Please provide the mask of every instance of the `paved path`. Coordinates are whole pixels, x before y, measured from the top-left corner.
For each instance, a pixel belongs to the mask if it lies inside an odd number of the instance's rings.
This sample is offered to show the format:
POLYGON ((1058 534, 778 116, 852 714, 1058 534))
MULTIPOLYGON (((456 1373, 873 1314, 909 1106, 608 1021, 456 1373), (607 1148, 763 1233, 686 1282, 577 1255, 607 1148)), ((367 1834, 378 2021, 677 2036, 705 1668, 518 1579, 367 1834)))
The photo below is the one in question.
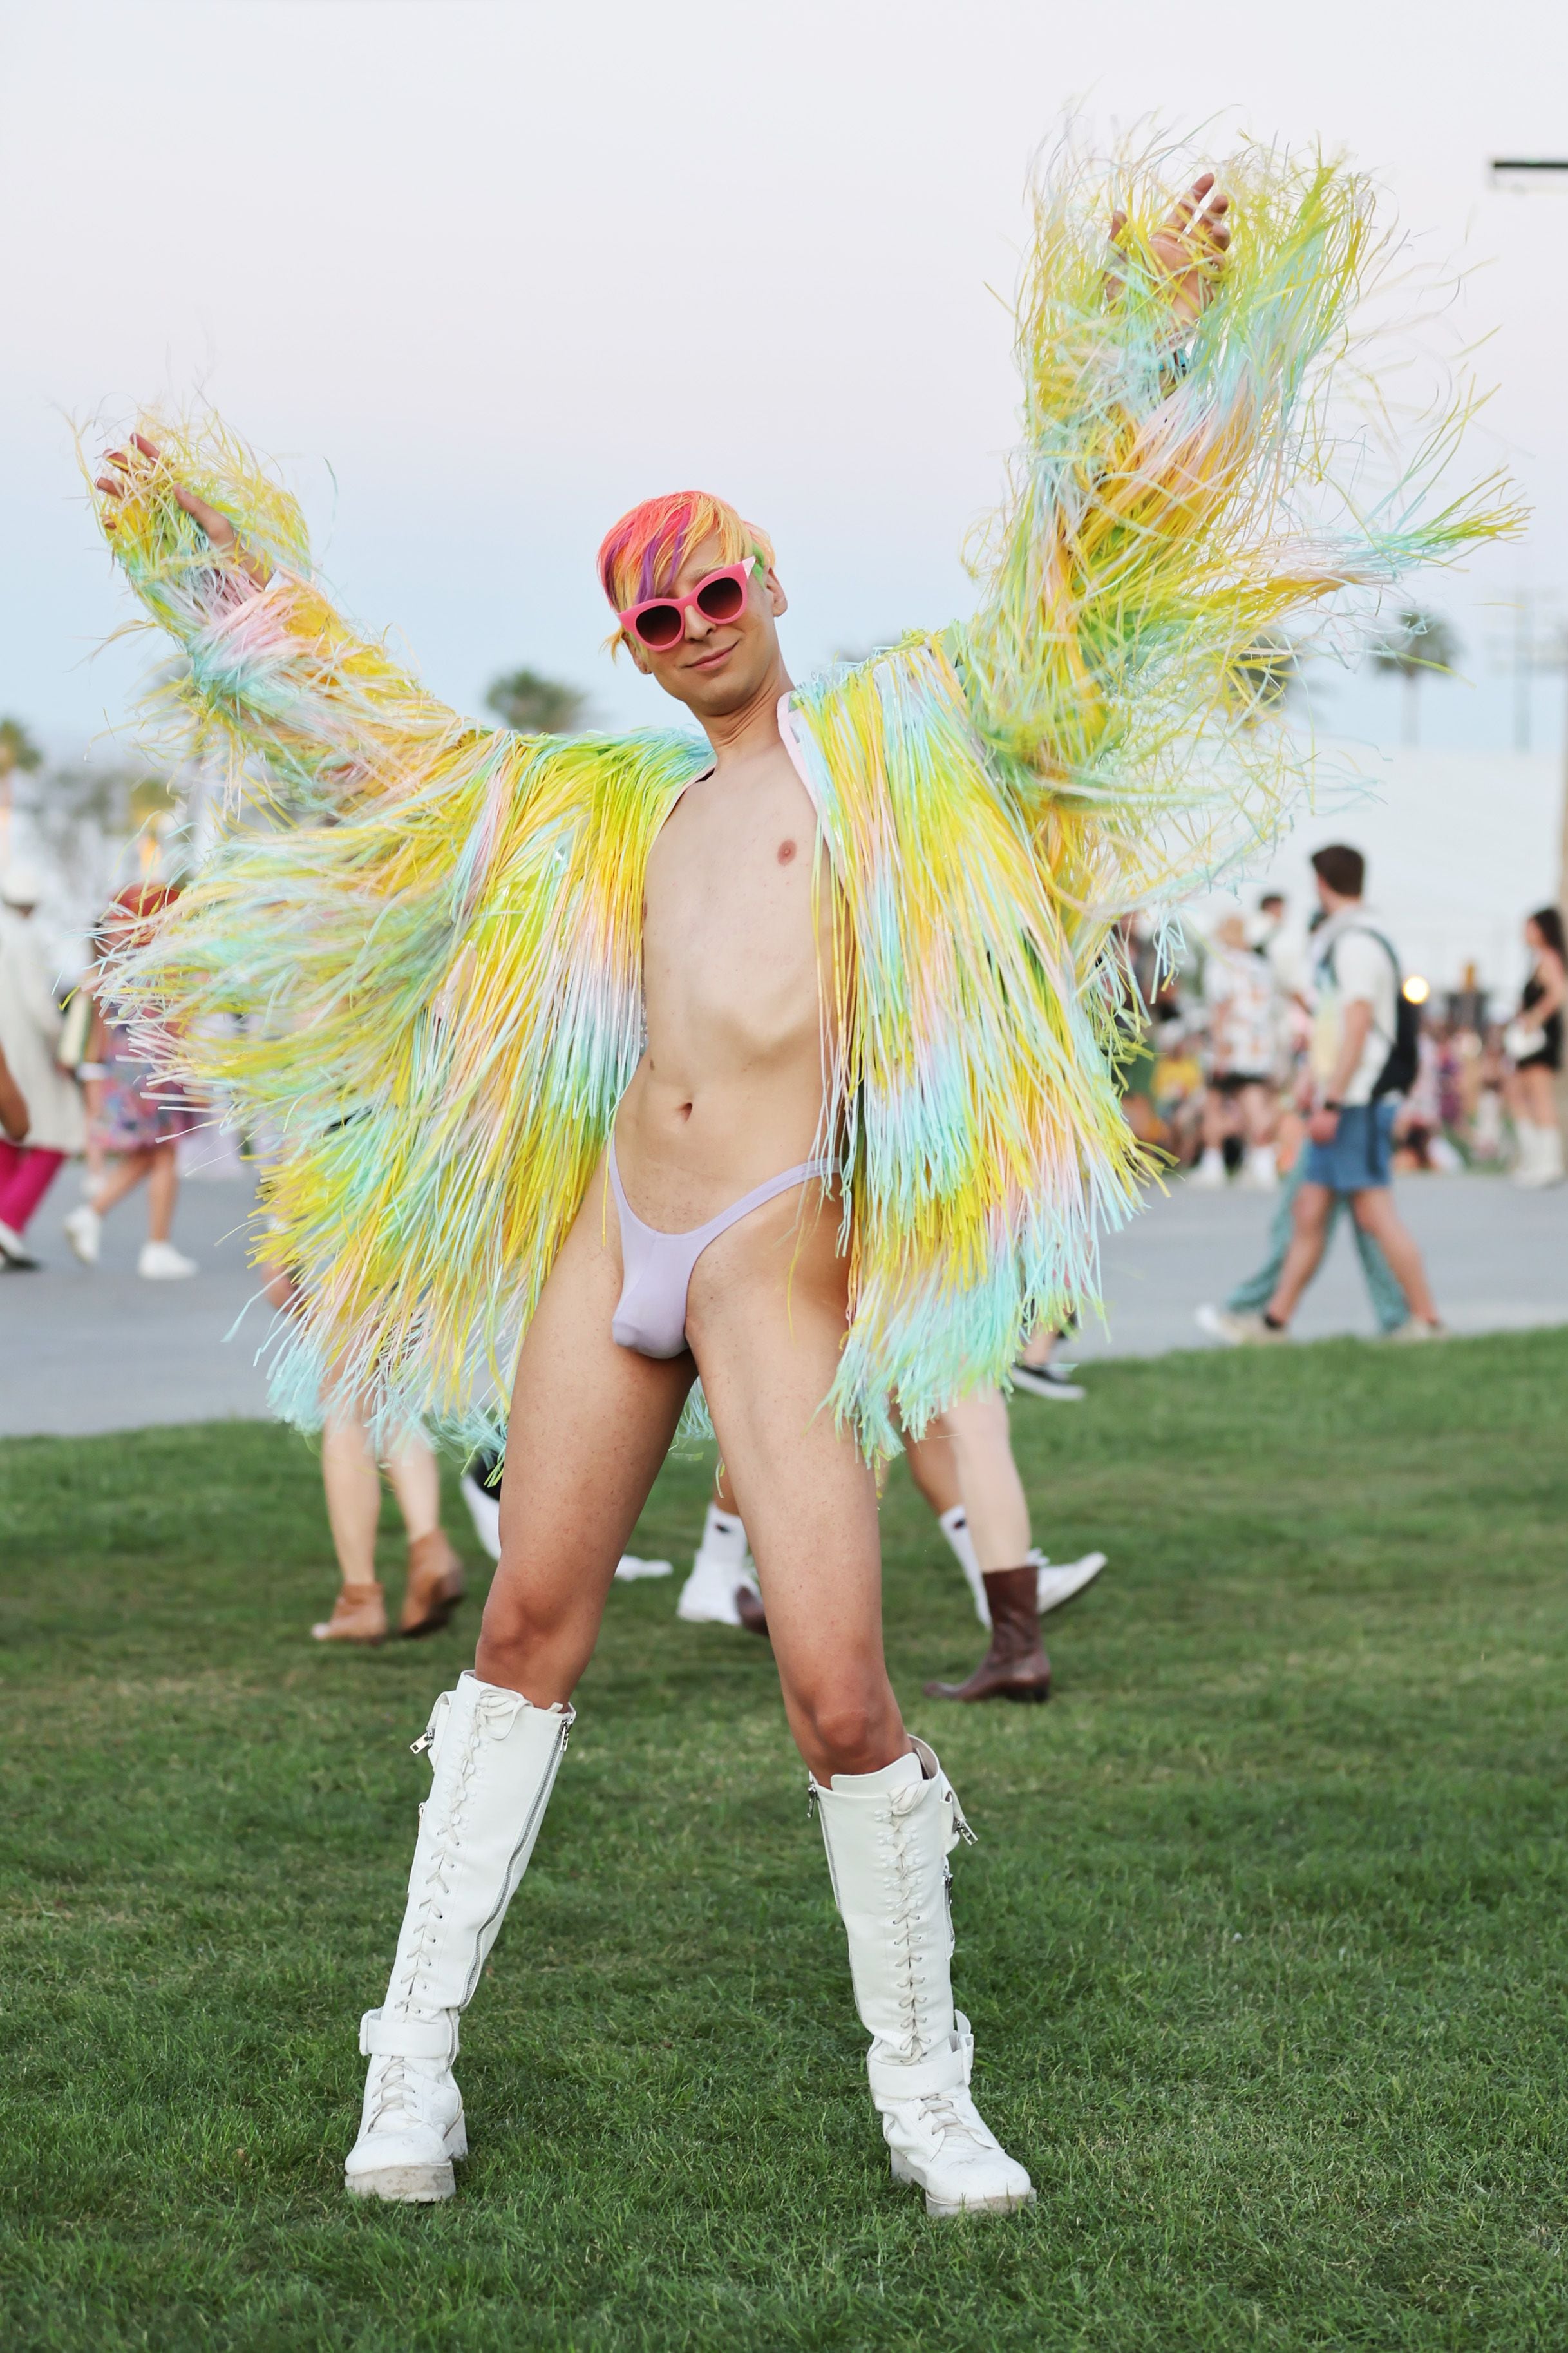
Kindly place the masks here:
MULTIPOLYGON (((202 1263, 197 1278, 172 1283, 144 1283, 134 1271, 144 1212, 134 1196, 108 1221, 101 1268, 79 1268, 59 1238, 59 1217, 76 1198, 76 1179, 68 1171, 35 1221, 34 1241, 48 1261, 44 1272, 0 1276, 0 1434, 84 1431, 266 1413, 264 1380, 253 1361, 268 1323, 241 1241, 248 1190, 243 1179, 190 1181, 182 1195, 175 1239, 202 1263)), ((1462 1334, 1568 1322, 1568 1187, 1525 1196, 1497 1177, 1432 1177, 1403 1180, 1399 1205, 1420 1241, 1446 1317, 1462 1334)), ((1089 1326, 1072 1347, 1080 1360, 1114 1353, 1145 1355, 1209 1345, 1192 1322, 1196 1303, 1217 1299, 1260 1257, 1271 1204, 1255 1194, 1198 1194, 1184 1185, 1160 1198, 1104 1250, 1109 1332, 1089 1326)), ((1352 1247, 1342 1235, 1298 1319, 1302 1338, 1373 1330, 1352 1247)))

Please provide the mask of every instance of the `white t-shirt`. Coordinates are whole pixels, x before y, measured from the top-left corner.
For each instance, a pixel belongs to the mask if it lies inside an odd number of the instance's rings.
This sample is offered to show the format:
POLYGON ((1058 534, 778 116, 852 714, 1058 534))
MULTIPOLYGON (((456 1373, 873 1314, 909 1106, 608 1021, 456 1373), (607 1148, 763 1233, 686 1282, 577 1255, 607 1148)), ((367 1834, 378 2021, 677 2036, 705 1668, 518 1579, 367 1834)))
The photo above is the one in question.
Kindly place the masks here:
POLYGON ((1394 959, 1384 943, 1381 924, 1371 910, 1359 905, 1341 911, 1313 936, 1315 1002, 1311 1058, 1312 1071, 1321 1087, 1326 1086, 1333 1074, 1342 1041, 1345 1007, 1357 1000, 1371 1003, 1372 1020, 1361 1059, 1340 1100, 1346 1105, 1365 1105, 1394 1047, 1396 1028, 1398 982, 1394 959))
POLYGON ((1263 955, 1217 943, 1209 952, 1204 972, 1204 996, 1211 1013, 1215 1073, 1267 1077, 1276 1060, 1278 1030, 1273 973, 1263 955))

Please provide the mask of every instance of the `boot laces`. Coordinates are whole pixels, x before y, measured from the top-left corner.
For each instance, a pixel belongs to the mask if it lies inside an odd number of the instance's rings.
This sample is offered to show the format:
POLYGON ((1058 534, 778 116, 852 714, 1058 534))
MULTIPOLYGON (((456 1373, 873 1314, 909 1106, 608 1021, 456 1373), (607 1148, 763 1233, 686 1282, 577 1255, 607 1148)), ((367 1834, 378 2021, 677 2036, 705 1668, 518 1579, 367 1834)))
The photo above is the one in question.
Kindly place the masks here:
POLYGON ((959 2136, 972 2142, 976 2148, 986 2149, 992 2145, 992 2137, 965 2093, 956 2090, 922 2094, 917 2103, 921 2126, 941 2144, 959 2136))

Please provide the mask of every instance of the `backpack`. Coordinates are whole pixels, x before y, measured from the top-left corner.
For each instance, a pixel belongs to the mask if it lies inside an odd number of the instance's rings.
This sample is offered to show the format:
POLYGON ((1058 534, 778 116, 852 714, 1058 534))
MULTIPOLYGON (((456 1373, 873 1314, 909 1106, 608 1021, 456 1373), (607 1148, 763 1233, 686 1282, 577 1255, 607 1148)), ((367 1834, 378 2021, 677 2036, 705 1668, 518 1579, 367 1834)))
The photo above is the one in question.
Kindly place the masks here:
MULTIPOLYGON (((1343 930, 1361 930, 1379 943, 1388 955, 1394 966, 1395 985, 1395 1030, 1390 1051, 1373 1088, 1371 1100, 1374 1102, 1390 1093, 1406 1093, 1416 1078, 1419 1063, 1420 1013, 1418 1007, 1405 997, 1403 985, 1404 977, 1396 952, 1384 935, 1365 924, 1348 924, 1343 930)), ((1323 965, 1338 984, 1333 962, 1337 939, 1331 944, 1323 965)))

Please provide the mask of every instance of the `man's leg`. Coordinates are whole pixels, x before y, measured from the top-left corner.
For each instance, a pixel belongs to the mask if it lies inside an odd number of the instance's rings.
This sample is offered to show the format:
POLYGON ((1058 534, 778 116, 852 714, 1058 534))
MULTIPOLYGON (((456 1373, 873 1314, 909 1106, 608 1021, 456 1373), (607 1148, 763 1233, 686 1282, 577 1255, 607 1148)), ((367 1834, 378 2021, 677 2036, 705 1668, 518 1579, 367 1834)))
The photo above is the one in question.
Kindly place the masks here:
POLYGON ((1265 1313, 1276 1325, 1287 1325, 1301 1295, 1322 1260, 1335 1198, 1330 1187, 1303 1179, 1296 1195, 1292 1214, 1292 1232, 1279 1283, 1265 1313))
POLYGON ((1352 1198, 1352 1208, 1358 1229, 1379 1245, 1407 1303, 1410 1314, 1422 1324, 1436 1327, 1441 1322, 1416 1243, 1396 1213, 1391 1190, 1385 1186, 1356 1192, 1352 1198))
POLYGON ((435 1776, 422 1816, 404 1919, 384 2002, 362 2020, 361 2050, 371 2060, 359 2137, 344 2168, 351 2192, 407 2202, 451 2196, 453 2161, 467 2151, 462 2104, 453 2075, 460 2019, 534 1845, 572 1719, 569 1696, 592 1651, 616 1566, 670 1441, 694 1371, 689 1355, 658 1364, 616 1346, 609 1330, 622 1277, 618 1232, 604 1220, 598 1177, 551 1274, 521 1351, 514 1388, 500 1512, 501 1559, 487 1602, 475 1671, 437 1699, 425 1736, 435 1776))
POLYGON ((1033 2199, 1028 2175, 1000 2148, 968 2096, 973 2038, 952 1998, 946 1855, 962 1833, 958 1802, 932 1751, 907 1735, 883 1662, 876 1493, 871 1473, 820 1407, 837 1365, 846 1320, 845 1266, 836 1254, 837 1218, 830 1208, 806 1216, 798 1237, 772 1204, 721 1238, 698 1264, 689 1302, 688 1332, 760 1572, 790 1725, 810 1768, 837 1905, 846 1928, 858 2010, 872 2039, 867 2067, 896 2177, 923 2188, 930 2214, 1008 2209, 1033 2199))
MULTIPOLYGON (((1359 1220, 1352 1219, 1352 1232, 1370 1301, 1381 1333, 1385 1336, 1403 1326, 1409 1319, 1410 1310, 1404 1293, 1377 1239, 1359 1220)), ((1336 1208, 1342 1197, 1336 1197, 1336 1208)))

